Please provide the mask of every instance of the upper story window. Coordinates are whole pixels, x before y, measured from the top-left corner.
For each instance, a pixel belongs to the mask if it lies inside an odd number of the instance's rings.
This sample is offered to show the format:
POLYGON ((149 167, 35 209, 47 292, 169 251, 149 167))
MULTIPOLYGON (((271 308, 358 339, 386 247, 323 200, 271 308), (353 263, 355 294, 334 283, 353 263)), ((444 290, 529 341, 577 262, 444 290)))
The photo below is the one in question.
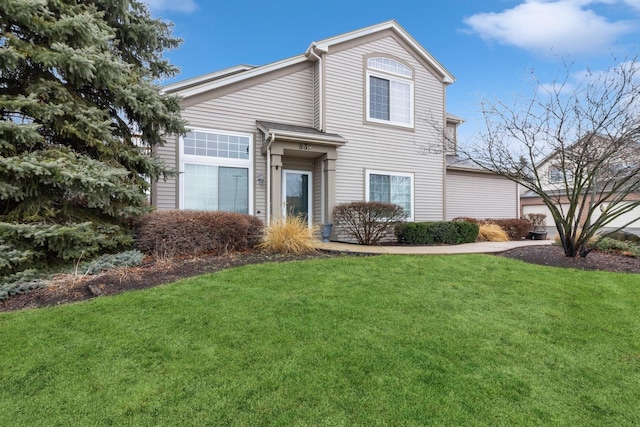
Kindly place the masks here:
POLYGON ((366 83, 367 96, 366 115, 368 121, 398 125, 408 127, 413 127, 414 83, 412 69, 395 60, 382 57, 374 57, 367 60, 366 83))
POLYGON ((573 178, 572 172, 568 170, 564 170, 558 167, 552 166, 548 168, 548 173, 549 183, 551 184, 564 183, 566 178, 567 181, 571 181, 573 178))

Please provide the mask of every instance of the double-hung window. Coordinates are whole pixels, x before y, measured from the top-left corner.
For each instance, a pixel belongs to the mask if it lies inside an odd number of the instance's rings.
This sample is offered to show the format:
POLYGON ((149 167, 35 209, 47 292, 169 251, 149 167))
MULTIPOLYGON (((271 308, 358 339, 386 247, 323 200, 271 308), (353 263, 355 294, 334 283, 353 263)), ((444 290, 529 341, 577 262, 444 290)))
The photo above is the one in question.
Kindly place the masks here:
POLYGON ((408 127, 413 127, 413 115, 414 95, 413 72, 410 68, 395 60, 382 57, 374 57, 367 60, 366 85, 367 97, 366 104, 366 117, 368 121, 398 125, 408 127))
POLYGON ((252 173, 252 135, 206 130, 191 130, 181 140, 181 197, 180 201, 182 209, 225 211, 241 213, 251 213, 252 190, 250 185, 252 173))
POLYGON ((413 181, 414 177, 412 173, 406 173, 366 170, 366 200, 397 204, 402 207, 408 220, 413 221, 414 187, 413 181))

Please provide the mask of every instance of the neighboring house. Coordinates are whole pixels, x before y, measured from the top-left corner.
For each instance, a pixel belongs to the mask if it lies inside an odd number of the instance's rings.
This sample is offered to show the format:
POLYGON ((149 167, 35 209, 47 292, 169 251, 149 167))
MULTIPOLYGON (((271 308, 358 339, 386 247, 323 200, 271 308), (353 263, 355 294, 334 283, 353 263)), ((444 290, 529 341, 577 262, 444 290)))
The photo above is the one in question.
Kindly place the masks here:
MULTIPOLYGON (((586 195, 588 204, 590 200, 597 201, 604 194, 610 193, 609 189, 618 177, 617 174, 627 175, 629 171, 638 171, 638 158, 637 154, 640 150, 637 144, 631 144, 626 147, 609 146, 610 139, 602 136, 588 134, 563 152, 557 150, 538 164, 536 168, 540 177, 540 184, 545 193, 551 195, 562 212, 567 212, 570 206, 566 195, 565 182, 571 182, 576 169, 595 159, 606 158, 605 166, 600 166, 600 174, 596 188, 586 195), (581 151, 588 142, 589 146, 586 153, 581 151)), ((555 227, 551 213, 539 195, 522 187, 521 192, 521 213, 524 217, 528 214, 540 213, 545 214, 548 229, 555 227)), ((629 212, 613 220, 605 229, 612 229, 623 228, 636 234, 640 233, 640 205, 629 212)), ((632 192, 625 196, 623 202, 637 202, 640 198, 640 193, 632 192)), ((605 201, 590 220, 594 222, 608 205, 605 201)), ((580 220, 585 221, 587 212, 584 212, 580 220)))
POLYGON ((193 209, 226 210, 256 215, 269 223, 288 214, 304 215, 310 223, 331 223, 334 206, 339 203, 365 200, 391 202, 403 206, 409 221, 428 221, 449 219, 455 216, 516 217, 518 213, 517 187, 502 178, 460 165, 447 166, 446 153, 455 153, 455 146, 445 145, 442 129, 455 141, 456 128, 463 121, 446 113, 446 90, 455 77, 393 20, 380 24, 312 43, 304 54, 259 67, 242 65, 165 86, 165 92, 182 96, 183 116, 191 131, 184 137, 170 137, 155 153, 179 173, 178 178, 154 183, 152 204, 159 209, 193 209))

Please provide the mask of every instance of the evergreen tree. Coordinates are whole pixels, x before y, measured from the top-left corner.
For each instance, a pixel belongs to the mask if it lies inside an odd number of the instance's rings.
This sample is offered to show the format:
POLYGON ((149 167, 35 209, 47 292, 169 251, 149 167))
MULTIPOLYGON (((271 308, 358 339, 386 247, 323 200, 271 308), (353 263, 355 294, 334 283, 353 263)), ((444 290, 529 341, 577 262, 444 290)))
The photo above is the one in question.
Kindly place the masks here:
POLYGON ((180 41, 171 35, 171 24, 152 18, 146 6, 134 0, 1 0, 0 5, 0 221, 0 254, 12 254, 11 260, 0 261, 0 276, 17 272, 27 263, 73 258, 94 253, 126 243, 130 237, 123 225, 130 219, 147 211, 148 179, 158 179, 172 172, 150 154, 154 147, 162 143, 164 134, 184 133, 184 127, 177 99, 162 94, 157 82, 175 74, 178 70, 166 61, 162 52, 178 46, 180 41))

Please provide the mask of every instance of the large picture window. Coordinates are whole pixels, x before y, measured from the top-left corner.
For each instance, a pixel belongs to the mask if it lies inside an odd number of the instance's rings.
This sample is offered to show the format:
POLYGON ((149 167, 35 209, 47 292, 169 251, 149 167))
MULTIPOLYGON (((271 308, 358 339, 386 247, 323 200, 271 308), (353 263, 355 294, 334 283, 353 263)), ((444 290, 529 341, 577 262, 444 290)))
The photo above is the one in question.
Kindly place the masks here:
POLYGON ((198 130, 189 132, 181 141, 181 209, 227 211, 239 213, 251 213, 252 189, 250 185, 252 173, 252 139, 250 135, 236 134, 198 130))
POLYGON ((376 57, 367 59, 367 107, 367 120, 371 121, 413 127, 413 85, 411 69, 394 60, 376 57))
POLYGON ((413 200, 414 196, 413 183, 413 174, 378 171, 367 171, 366 176, 366 185, 367 189, 366 200, 397 204, 403 208, 408 220, 413 220, 413 200))

